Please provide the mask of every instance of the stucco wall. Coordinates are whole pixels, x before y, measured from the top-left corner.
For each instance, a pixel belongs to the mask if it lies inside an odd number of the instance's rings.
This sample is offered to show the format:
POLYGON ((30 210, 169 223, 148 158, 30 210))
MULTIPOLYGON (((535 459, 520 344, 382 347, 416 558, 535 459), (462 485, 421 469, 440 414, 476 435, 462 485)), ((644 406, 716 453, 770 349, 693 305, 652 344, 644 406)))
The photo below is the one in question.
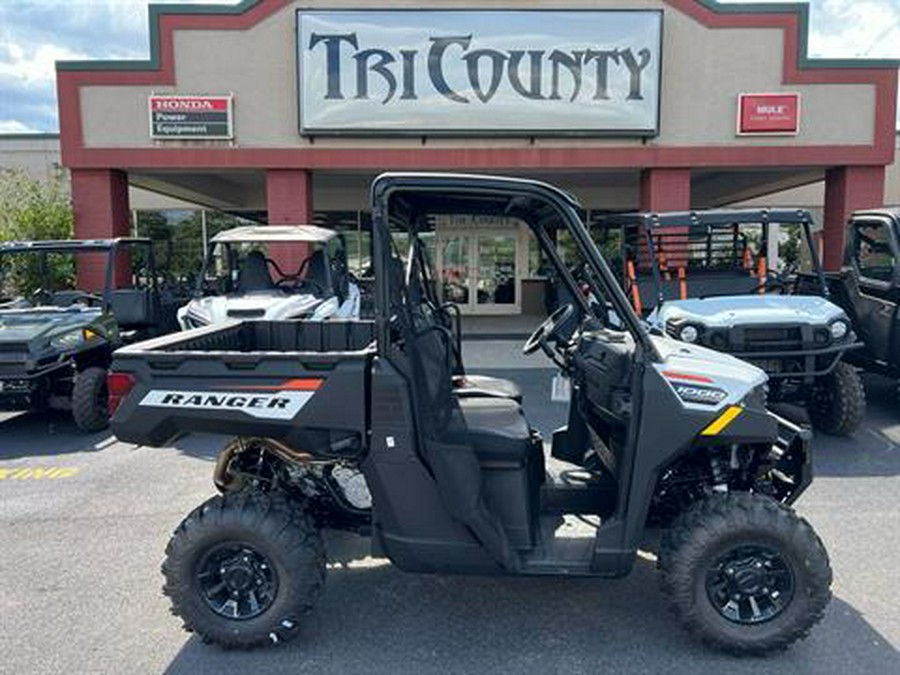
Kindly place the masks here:
MULTIPOLYGON (((663 83, 661 99, 661 133, 649 145, 678 146, 870 144, 874 138, 875 85, 782 85, 783 35, 781 29, 709 29, 659 0, 587 0, 563 2, 540 0, 529 2, 478 2, 481 8, 533 8, 660 9, 664 10, 663 83), (734 134, 738 92, 800 91, 803 99, 802 127, 798 137, 739 138, 734 134)), ((305 0, 288 7, 245 31, 177 30, 174 35, 176 87, 93 86, 82 88, 81 103, 85 147, 153 147, 148 130, 147 97, 152 93, 235 93, 235 144, 245 147, 303 147, 311 142, 298 134, 297 89, 295 66, 295 9, 300 6, 315 8, 360 7, 356 0, 305 0)), ((421 139, 361 139, 316 137, 318 147, 421 147, 421 139)), ((625 146, 642 144, 639 139, 538 139, 539 146, 625 146)), ((429 147, 466 145, 527 146, 529 139, 428 139, 429 147)), ((471 8, 470 0, 405 1, 385 0, 378 7, 471 8)), ((182 142, 165 142, 166 147, 181 145, 218 146, 224 142, 182 142)))
MULTIPOLYGON (((61 166, 59 136, 49 134, 38 138, 27 135, 0 135, 0 169, 23 170, 31 177, 38 180, 49 180, 61 166)), ((130 186, 129 193, 130 209, 139 209, 156 210, 197 208, 193 204, 130 186)))
MULTIPOLYGON (((808 208, 817 212, 817 221, 821 221, 821 213, 824 202, 824 180, 806 186, 784 191, 742 203, 747 206, 796 207, 808 208)), ((896 145, 897 149, 894 163, 886 168, 884 205, 896 206, 900 207, 900 132, 898 132, 896 145)))

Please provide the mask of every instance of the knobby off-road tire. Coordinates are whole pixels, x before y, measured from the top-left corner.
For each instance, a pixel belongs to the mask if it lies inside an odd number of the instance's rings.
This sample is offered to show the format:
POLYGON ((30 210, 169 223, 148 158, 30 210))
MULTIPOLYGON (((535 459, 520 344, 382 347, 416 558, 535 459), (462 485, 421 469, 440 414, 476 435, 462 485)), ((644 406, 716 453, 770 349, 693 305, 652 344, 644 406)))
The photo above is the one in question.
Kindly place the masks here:
POLYGON ((323 589, 326 569, 325 552, 321 535, 312 518, 297 504, 282 494, 245 491, 213 497, 196 509, 182 521, 168 544, 162 570, 165 580, 163 592, 171 601, 171 612, 182 619, 185 630, 197 633, 204 641, 228 648, 246 648, 289 640, 296 635, 300 618, 312 608, 323 589))
POLYGON ((74 378, 71 401, 71 410, 74 421, 79 430, 90 433, 99 431, 108 427, 109 421, 107 379, 107 370, 99 367, 89 367, 76 373, 74 378))
POLYGON ((761 655, 785 649, 794 642, 807 636, 811 628, 820 621, 831 596, 832 573, 826 551, 810 525, 789 508, 767 497, 740 493, 716 495, 696 503, 679 516, 663 536, 658 559, 661 588, 675 613, 690 633, 709 645, 736 655, 761 655), (734 608, 742 607, 744 614, 738 618, 731 614, 731 595, 727 595, 724 608, 717 591, 744 593, 750 587, 749 595, 757 596, 752 606, 744 594, 734 608), (744 584, 739 590, 732 585, 737 582, 744 584), (768 599, 777 590, 775 600, 768 599), (754 618, 758 609, 762 616, 754 618), (751 552, 760 552, 757 559, 751 552))
POLYGON ((810 418, 815 428, 827 434, 845 436, 856 430, 864 418, 866 407, 865 391, 860 376, 854 367, 842 360, 832 372, 818 380, 814 386, 813 400, 809 410, 810 418))

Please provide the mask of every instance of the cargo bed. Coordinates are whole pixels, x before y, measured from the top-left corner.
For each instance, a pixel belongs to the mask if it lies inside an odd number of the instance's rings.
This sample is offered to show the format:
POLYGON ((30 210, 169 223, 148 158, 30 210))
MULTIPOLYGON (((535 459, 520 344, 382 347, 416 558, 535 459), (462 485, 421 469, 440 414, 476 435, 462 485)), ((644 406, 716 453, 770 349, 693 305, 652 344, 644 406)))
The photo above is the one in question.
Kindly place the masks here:
POLYGON ((121 384, 132 387, 110 422, 113 432, 119 439, 144 445, 164 446, 184 433, 207 432, 237 436, 266 436, 282 440, 297 449, 325 454, 354 455, 361 450, 367 432, 367 393, 371 360, 374 356, 374 321, 246 321, 205 327, 137 343, 115 352, 111 371, 117 384, 111 388, 111 397, 116 398, 121 384))

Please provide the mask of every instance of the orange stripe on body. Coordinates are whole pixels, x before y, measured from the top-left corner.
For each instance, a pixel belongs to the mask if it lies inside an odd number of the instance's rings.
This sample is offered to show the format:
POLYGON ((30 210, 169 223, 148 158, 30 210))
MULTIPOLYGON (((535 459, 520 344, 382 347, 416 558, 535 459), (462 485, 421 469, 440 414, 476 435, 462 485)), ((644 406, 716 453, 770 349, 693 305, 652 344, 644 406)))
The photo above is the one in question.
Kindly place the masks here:
POLYGON ((663 371, 661 374, 668 379, 672 379, 705 383, 712 383, 715 381, 708 377, 704 376, 678 372, 674 371, 663 371))
POLYGON ((233 386, 225 387, 229 389, 268 391, 317 391, 324 384, 325 380, 320 378, 299 378, 289 380, 277 385, 259 385, 233 386))

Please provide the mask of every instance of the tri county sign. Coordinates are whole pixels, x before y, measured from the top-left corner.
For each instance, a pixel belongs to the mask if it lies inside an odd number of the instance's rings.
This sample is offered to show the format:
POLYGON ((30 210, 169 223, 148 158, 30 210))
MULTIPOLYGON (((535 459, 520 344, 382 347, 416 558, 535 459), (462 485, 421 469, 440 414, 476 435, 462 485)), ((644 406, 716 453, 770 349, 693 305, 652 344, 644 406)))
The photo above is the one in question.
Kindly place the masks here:
POLYGON ((300 131, 305 134, 515 134, 578 134, 652 136, 658 133, 661 56, 662 13, 658 11, 572 11, 338 10, 322 11, 298 10, 297 25, 300 131))

